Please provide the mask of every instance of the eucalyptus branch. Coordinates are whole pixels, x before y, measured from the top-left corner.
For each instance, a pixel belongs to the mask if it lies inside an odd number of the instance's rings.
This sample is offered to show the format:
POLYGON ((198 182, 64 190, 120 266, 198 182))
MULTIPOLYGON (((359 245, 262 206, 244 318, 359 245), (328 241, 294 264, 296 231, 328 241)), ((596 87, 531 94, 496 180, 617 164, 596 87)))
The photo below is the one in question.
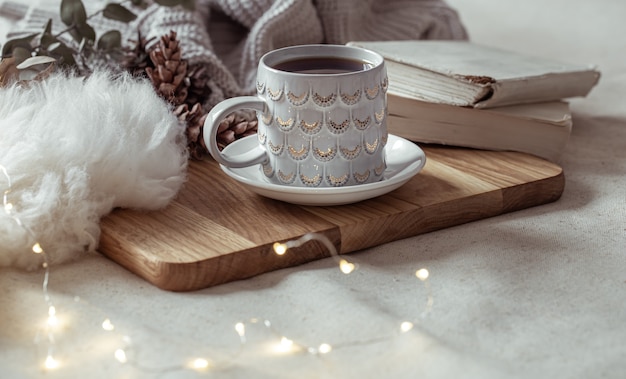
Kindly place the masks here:
MULTIPOLYGON (((72 25, 62 30, 56 34, 55 33, 54 38, 58 38, 64 34, 76 29, 77 25, 76 24, 72 24, 72 25)), ((86 17, 86 21, 87 21, 101 14, 105 14, 106 7, 97 11, 86 17)), ((123 6, 127 4, 132 4, 132 0, 126 0, 116 4, 123 6)), ((110 2, 107 6, 111 4, 110 2)))
MULTIPOLYGON (((106 18, 128 23, 136 19, 137 15, 126 6, 131 4, 140 7, 148 6, 146 0, 125 0, 118 3, 109 3, 103 8, 87 16, 83 0, 62 0, 60 7, 60 19, 68 27, 52 35, 52 20, 49 20, 41 33, 36 33, 20 38, 8 41, 2 48, 2 57, 15 57, 16 65, 35 56, 46 55, 58 59, 61 65, 76 66, 75 55, 79 55, 81 62, 93 50, 92 45, 97 50, 112 51, 122 47, 121 34, 118 30, 111 30, 103 33, 96 42, 96 31, 88 22, 100 14, 106 18), (77 52, 58 38, 69 32, 80 45, 77 52), (38 43, 34 42, 39 35, 38 43)), ((157 5, 169 7, 182 6, 188 9, 193 9, 195 5, 194 0, 153 0, 157 5)))

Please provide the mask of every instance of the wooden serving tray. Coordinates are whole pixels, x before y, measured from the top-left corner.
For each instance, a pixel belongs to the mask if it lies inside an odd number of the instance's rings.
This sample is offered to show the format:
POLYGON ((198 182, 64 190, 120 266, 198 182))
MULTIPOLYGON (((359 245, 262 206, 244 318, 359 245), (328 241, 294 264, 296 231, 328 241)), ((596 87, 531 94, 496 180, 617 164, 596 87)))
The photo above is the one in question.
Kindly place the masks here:
POLYGON ((428 159, 425 168, 402 187, 383 196, 353 204, 330 207, 299 206, 265 198, 255 194, 224 174, 215 161, 190 162, 189 179, 175 200, 166 209, 155 212, 142 212, 134 210, 116 210, 102 220, 100 252, 163 290, 186 291, 201 289, 330 256, 320 243, 312 241, 281 256, 273 254, 272 243, 297 238, 309 232, 322 233, 332 241, 340 253, 347 253, 436 230, 554 201, 561 196, 565 183, 562 167, 530 155, 512 152, 497 152, 435 146, 422 146, 428 159))

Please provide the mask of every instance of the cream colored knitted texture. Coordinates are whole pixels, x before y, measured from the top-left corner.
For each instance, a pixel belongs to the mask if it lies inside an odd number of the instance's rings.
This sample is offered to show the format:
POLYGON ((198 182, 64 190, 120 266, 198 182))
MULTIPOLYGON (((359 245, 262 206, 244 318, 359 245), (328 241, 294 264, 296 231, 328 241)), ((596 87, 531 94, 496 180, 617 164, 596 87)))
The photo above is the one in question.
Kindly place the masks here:
MULTIPOLYGON (((177 33, 185 59, 192 65, 199 64, 205 65, 209 69, 213 94, 207 103, 208 108, 227 97, 254 93, 257 62, 263 54, 273 49, 291 45, 318 43, 344 44, 349 41, 362 40, 433 39, 466 39, 467 35, 455 11, 448 7, 443 0, 196 0, 196 12, 153 5, 144 10, 139 10, 139 18, 129 25, 115 26, 123 32, 124 38, 135 38, 137 29, 147 38, 153 37, 157 39, 173 30, 177 33)), ((94 18, 92 22, 99 33, 107 30, 105 21, 94 18)))
POLYGON ((181 40, 183 52, 191 64, 202 63, 208 66, 217 91, 210 101, 211 105, 227 97, 254 93, 256 66, 261 56, 270 50, 290 45, 317 43, 332 43, 343 44, 352 40, 437 39, 466 39, 467 35, 456 13, 441 0, 227 0, 200 0, 196 6, 200 9, 209 9, 208 18, 209 26, 196 14, 162 8, 148 10, 143 14, 141 24, 143 33, 156 36, 175 30, 181 40), (222 44, 221 39, 232 42, 223 54, 217 56, 215 46, 222 44), (217 13, 228 15, 226 22, 210 24, 217 13), (240 38, 234 37, 231 22, 239 25, 240 38))

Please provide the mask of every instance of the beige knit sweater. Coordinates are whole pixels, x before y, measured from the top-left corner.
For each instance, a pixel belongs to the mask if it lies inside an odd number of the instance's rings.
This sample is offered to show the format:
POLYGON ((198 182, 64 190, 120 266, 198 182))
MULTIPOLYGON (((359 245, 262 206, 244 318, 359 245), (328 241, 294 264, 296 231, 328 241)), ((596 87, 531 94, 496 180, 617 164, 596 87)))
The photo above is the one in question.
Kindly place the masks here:
MULTIPOLYGON (((254 93, 256 66, 261 56, 270 50, 290 45, 317 43, 344 44, 349 41, 413 39, 466 39, 467 35, 456 12, 442 0, 196 0, 196 11, 192 12, 181 9, 152 5, 144 10, 135 9, 140 16, 130 24, 113 24, 109 21, 96 18, 90 20, 98 34, 114 27, 122 31, 125 39, 135 39, 137 28, 145 38, 155 37, 155 41, 172 30, 177 33, 184 56, 191 66, 198 64, 207 66, 212 92, 207 104, 209 108, 225 98, 254 93)), ((42 21, 33 16, 28 25, 41 27, 42 21)), ((83 0, 89 9, 89 0, 83 0)))

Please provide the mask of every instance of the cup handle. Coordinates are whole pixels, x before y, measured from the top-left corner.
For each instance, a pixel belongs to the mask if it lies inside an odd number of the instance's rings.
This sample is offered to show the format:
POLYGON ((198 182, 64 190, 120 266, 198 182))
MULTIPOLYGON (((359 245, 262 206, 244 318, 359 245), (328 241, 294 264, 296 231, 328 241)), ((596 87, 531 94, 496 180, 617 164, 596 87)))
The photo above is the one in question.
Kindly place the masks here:
POLYGON ((255 96, 241 96, 224 100, 213 107, 207 116, 204 124, 203 133, 204 142, 213 158, 222 165, 233 168, 240 168, 262 163, 267 160, 267 154, 265 149, 259 145, 247 152, 236 156, 230 156, 221 152, 218 147, 216 138, 220 122, 228 115, 234 111, 242 109, 249 109, 261 112, 265 112, 267 105, 263 99, 255 96))

